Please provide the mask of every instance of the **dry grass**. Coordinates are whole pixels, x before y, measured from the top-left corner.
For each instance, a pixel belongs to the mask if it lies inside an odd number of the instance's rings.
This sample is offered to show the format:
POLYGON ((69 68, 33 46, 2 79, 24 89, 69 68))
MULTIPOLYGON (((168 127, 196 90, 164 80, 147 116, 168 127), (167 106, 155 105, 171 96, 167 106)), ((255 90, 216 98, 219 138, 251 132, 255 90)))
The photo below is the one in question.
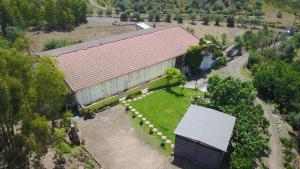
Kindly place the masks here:
POLYGON ((294 22, 295 16, 293 14, 286 12, 282 11, 283 17, 281 18, 277 18, 277 12, 280 10, 276 8, 271 6, 266 6, 264 12, 265 10, 265 14, 264 19, 271 22, 275 22, 281 25, 286 26, 292 26, 293 22, 294 22))
MULTIPOLYGON (((214 22, 210 22, 210 24, 208 25, 203 25, 201 21, 197 21, 195 25, 191 24, 189 21, 185 21, 183 24, 179 24, 185 28, 189 27, 195 30, 195 34, 193 34, 199 38, 205 37, 204 36, 205 34, 209 34, 215 36, 221 40, 221 35, 224 33, 228 34, 227 35, 228 44, 229 44, 233 43, 236 36, 239 36, 243 34, 248 29, 237 28, 239 27, 231 28, 227 27, 226 24, 227 23, 220 23, 220 26, 216 26, 215 27, 214 22)), ((174 22, 170 24, 162 22, 157 24, 158 27, 166 27, 178 25, 175 21, 174 22)))
POLYGON ((27 35, 30 38, 31 42, 31 50, 36 51, 42 50, 45 42, 48 40, 52 39, 65 40, 65 39, 72 40, 78 40, 87 41, 99 38, 111 36, 128 32, 137 30, 135 29, 137 28, 133 25, 123 26, 104 26, 94 25, 84 24, 76 28, 72 31, 68 32, 59 32, 55 31, 47 33, 45 32, 28 32, 27 35))

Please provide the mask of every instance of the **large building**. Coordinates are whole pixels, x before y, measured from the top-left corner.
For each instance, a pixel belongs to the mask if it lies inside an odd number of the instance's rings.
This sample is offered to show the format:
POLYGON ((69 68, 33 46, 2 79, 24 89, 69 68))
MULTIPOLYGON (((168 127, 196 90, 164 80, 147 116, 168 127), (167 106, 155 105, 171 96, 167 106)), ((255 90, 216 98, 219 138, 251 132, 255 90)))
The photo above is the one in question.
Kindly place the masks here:
POLYGON ((82 105, 86 105, 118 93, 156 78, 162 75, 167 68, 175 66, 182 67, 183 58, 188 48, 199 43, 199 39, 191 34, 178 25, 177 27, 162 29, 147 29, 120 35, 110 38, 106 38, 62 48, 39 53, 40 56, 49 55, 54 56, 58 63, 59 69, 63 71, 65 75, 65 80, 70 89, 75 93, 76 100, 82 105))
POLYGON ((196 164, 200 165, 206 168, 218 168, 221 166, 223 157, 227 151, 228 147, 235 123, 236 118, 227 114, 211 109, 202 106, 190 105, 190 106, 174 132, 176 136, 174 151, 174 156, 184 158, 189 160, 196 164))

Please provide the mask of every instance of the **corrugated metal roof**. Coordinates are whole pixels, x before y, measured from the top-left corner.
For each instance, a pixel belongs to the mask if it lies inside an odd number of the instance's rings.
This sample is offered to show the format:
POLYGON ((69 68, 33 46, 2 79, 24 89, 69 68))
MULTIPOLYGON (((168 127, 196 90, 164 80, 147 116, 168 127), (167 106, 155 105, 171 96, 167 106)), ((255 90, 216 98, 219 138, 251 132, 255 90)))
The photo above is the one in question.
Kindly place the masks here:
POLYGON ((174 58, 186 53, 187 50, 190 46, 198 44, 199 39, 194 36, 181 27, 171 27, 173 28, 155 30, 151 29, 148 31, 144 30, 145 32, 136 36, 110 42, 111 43, 105 43, 97 46, 85 48, 69 52, 64 51, 60 55, 61 51, 54 51, 53 54, 58 61, 59 68, 64 72, 66 81, 73 91, 77 91, 84 88, 92 86, 111 79, 117 77, 130 73, 169 59, 174 58))
POLYGON ((188 138, 206 144, 222 151, 226 152, 233 130, 236 118, 227 114, 208 108, 194 105, 190 105, 190 106, 178 125, 174 133, 174 134, 188 138))

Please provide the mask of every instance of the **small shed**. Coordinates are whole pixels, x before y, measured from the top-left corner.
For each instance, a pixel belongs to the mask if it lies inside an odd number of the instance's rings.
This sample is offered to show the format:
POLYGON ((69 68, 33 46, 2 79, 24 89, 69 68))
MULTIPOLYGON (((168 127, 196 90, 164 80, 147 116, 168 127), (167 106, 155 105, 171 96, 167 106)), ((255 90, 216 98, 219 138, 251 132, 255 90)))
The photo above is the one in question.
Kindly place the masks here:
POLYGON ((175 158, 178 157, 184 158, 194 163, 205 167, 212 168, 219 168, 222 162, 223 157, 227 150, 228 145, 232 134, 235 123, 236 118, 227 114, 208 108, 194 105, 190 105, 190 106, 182 119, 175 130, 176 140, 175 142, 174 153, 175 158))

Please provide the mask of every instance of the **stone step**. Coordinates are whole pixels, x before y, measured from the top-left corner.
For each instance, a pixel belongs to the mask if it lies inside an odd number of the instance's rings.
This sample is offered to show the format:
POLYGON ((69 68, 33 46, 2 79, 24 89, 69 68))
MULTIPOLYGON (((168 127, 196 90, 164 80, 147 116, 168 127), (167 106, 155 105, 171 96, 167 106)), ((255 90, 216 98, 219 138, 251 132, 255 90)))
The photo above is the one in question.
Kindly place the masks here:
POLYGON ((142 94, 144 94, 148 92, 148 88, 146 88, 142 90, 142 94))

